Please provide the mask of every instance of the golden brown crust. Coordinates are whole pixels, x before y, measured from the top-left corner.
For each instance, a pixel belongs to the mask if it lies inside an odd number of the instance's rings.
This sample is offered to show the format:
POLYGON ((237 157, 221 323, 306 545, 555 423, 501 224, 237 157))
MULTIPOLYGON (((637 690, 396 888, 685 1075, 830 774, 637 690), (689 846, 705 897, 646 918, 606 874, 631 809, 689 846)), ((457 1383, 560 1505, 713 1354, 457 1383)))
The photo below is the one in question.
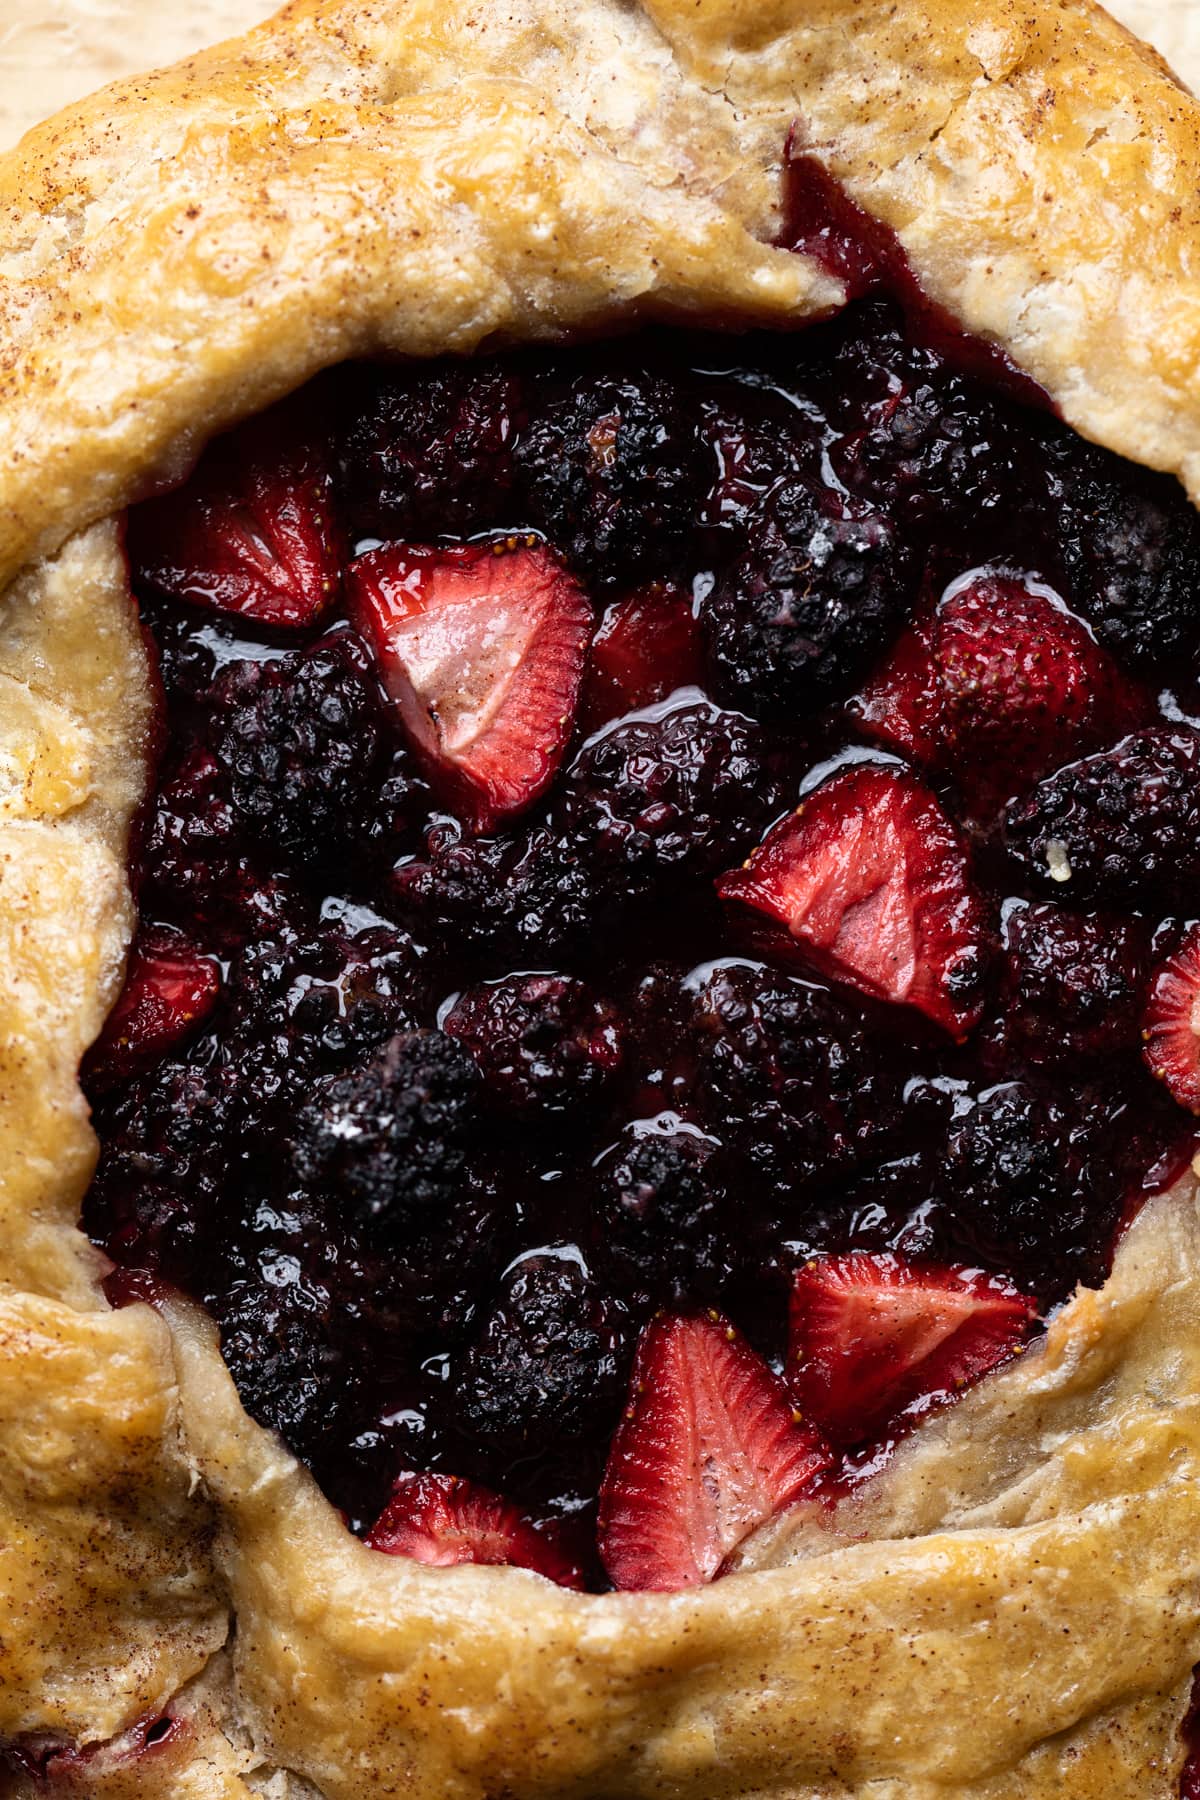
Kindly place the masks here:
POLYGON ((860 1498, 827 1517, 788 1516, 745 1548, 743 1571, 706 1591, 675 1596, 574 1597, 520 1571, 425 1569, 364 1550, 289 1456, 244 1416, 207 1328, 191 1310, 106 1312, 74 1215, 95 1155, 74 1070, 116 988, 131 919, 122 856, 145 776, 149 689, 111 513, 154 481, 181 470, 206 436, 339 359, 384 348, 417 354, 687 312, 792 324, 837 302, 840 290, 817 268, 774 248, 781 146, 792 119, 858 199, 896 228, 930 294, 1004 346, 1085 432, 1200 485, 1197 106, 1108 19, 1077 0, 889 6, 839 0, 300 0, 249 39, 73 108, 0 160, 0 854, 0 1271, 0 1737, 48 1730, 106 1739, 179 1689, 191 1730, 139 1765, 99 1760, 85 1779, 99 1795, 358 1796, 841 1797, 1169 1796, 1181 1756, 1177 1731, 1200 1642, 1200 1234, 1193 1181, 1150 1209, 1125 1242, 1110 1285, 1067 1308, 1041 1348, 924 1430, 860 1498))
POLYGON ((76 1066, 115 991, 132 915, 123 859, 130 815, 143 790, 148 701, 144 655, 115 526, 106 524, 74 538, 58 559, 26 573, 4 596, 0 654, 0 1138, 0 1607, 0 1739, 40 1731, 105 1738, 194 1672, 224 1639, 227 1621, 211 1570, 208 1518, 195 1499, 193 1470, 180 1445, 178 1400, 167 1332, 147 1308, 108 1313, 96 1285, 98 1261, 73 1226, 95 1156, 76 1066))

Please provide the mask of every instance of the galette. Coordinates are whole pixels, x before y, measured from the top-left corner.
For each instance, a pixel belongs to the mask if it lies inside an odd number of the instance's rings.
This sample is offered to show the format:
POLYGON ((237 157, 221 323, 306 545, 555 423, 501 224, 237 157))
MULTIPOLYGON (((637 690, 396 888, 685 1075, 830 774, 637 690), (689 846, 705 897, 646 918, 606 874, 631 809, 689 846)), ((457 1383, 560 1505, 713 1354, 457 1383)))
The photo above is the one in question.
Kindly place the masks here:
POLYGON ((834 0, 298 0, 250 36, 66 111, 0 161, 0 1774, 14 1796, 672 1800, 1188 1800, 1200 1793, 1192 1671, 1200 1659, 1200 527, 1200 107, 1149 52, 1084 0, 890 6, 834 0))

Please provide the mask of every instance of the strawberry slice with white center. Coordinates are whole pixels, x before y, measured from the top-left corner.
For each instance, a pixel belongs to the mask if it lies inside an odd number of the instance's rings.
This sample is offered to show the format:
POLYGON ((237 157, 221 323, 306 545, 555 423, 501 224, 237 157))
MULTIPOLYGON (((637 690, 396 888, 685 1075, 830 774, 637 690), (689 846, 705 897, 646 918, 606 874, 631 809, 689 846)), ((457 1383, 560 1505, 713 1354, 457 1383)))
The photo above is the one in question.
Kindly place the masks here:
POLYGON ((131 509, 127 541, 136 581, 172 598, 284 628, 307 628, 332 603, 339 586, 342 546, 334 521, 332 469, 327 444, 302 402, 286 402, 212 443, 183 487, 131 509))
POLYGON ((477 830, 485 830, 527 808, 551 782, 570 737, 594 620, 587 597, 553 552, 538 543, 503 541, 445 549, 397 544, 366 553, 348 571, 352 614, 371 645, 387 692, 395 705, 404 730, 435 783, 477 830))
POLYGON ((716 886, 722 899, 748 909, 769 928, 755 932, 765 955, 794 955, 833 978, 881 1000, 914 1007, 961 1041, 979 1020, 984 1000, 984 975, 993 946, 982 902, 971 882, 966 848, 935 797, 908 769, 867 763, 839 772, 813 791, 793 814, 775 826, 741 869, 721 877, 716 886))
POLYGON ((1178 950, 1158 968, 1152 980, 1143 1021, 1144 1058, 1152 1073, 1163 1082, 1178 1105, 1200 1115, 1200 927, 1190 929, 1178 950))
POLYGON ((396 1480, 389 1501, 365 1540, 369 1547, 388 1554, 403 1556, 437 1567, 467 1563, 521 1567, 537 1573, 562 1586, 579 1589, 584 1585, 582 1573, 549 1527, 540 1530, 512 1503, 483 1486, 458 1477, 441 1474, 404 1473, 396 1480))
POLYGON ((132 948, 125 986, 89 1056, 86 1071, 93 1086, 120 1082, 153 1065, 197 1030, 214 1007, 220 991, 220 976, 216 964, 177 933, 147 932, 132 948))
POLYGON ((600 1496, 597 1537, 604 1566, 617 1589, 668 1591, 710 1582, 746 1535, 800 1496, 832 1459, 822 1439, 796 1415, 782 1382, 722 1317, 662 1315, 650 1322, 639 1339, 629 1405, 613 1439, 600 1496))
POLYGON ((1012 1355, 1025 1340, 1036 1316, 1036 1304, 1004 1278, 967 1269, 910 1262, 893 1254, 856 1253, 814 1260, 796 1271, 791 1299, 788 1382, 797 1404, 837 1446, 850 1446, 877 1436, 907 1408, 924 1411, 935 1402, 950 1398, 1012 1355))

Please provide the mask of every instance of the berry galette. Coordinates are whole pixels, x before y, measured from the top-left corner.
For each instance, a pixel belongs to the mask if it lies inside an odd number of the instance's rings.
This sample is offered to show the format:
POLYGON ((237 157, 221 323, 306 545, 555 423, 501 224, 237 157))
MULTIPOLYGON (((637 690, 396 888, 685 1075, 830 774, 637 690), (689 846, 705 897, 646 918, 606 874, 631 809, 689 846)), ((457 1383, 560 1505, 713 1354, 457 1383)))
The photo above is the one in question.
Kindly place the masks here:
POLYGON ((1166 1799, 1200 1790, 1192 1685, 1200 1644, 1200 524, 1198 107, 1147 54, 1084 2, 906 8, 792 0, 527 0, 517 6, 302 0, 250 37, 63 114, 1 163, 0 930, 0 1774, 15 1794, 453 1800, 1166 1799))

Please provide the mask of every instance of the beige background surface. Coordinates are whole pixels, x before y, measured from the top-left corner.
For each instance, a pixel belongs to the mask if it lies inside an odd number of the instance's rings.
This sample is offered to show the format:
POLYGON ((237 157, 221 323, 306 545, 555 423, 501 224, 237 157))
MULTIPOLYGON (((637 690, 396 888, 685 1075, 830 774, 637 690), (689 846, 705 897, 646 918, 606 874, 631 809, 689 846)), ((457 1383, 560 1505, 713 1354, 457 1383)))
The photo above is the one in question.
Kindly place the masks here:
MULTIPOLYGON (((30 124, 84 93, 120 75, 166 62, 239 31, 271 14, 279 0, 0 0, 0 149, 15 141, 30 124)), ((1191 84, 1200 90, 1200 0, 1113 0, 1110 10, 1156 44, 1191 84)))
POLYGON ((1192 87, 1200 91, 1200 0, 1107 0, 1108 10, 1142 36, 1155 44, 1192 87))

